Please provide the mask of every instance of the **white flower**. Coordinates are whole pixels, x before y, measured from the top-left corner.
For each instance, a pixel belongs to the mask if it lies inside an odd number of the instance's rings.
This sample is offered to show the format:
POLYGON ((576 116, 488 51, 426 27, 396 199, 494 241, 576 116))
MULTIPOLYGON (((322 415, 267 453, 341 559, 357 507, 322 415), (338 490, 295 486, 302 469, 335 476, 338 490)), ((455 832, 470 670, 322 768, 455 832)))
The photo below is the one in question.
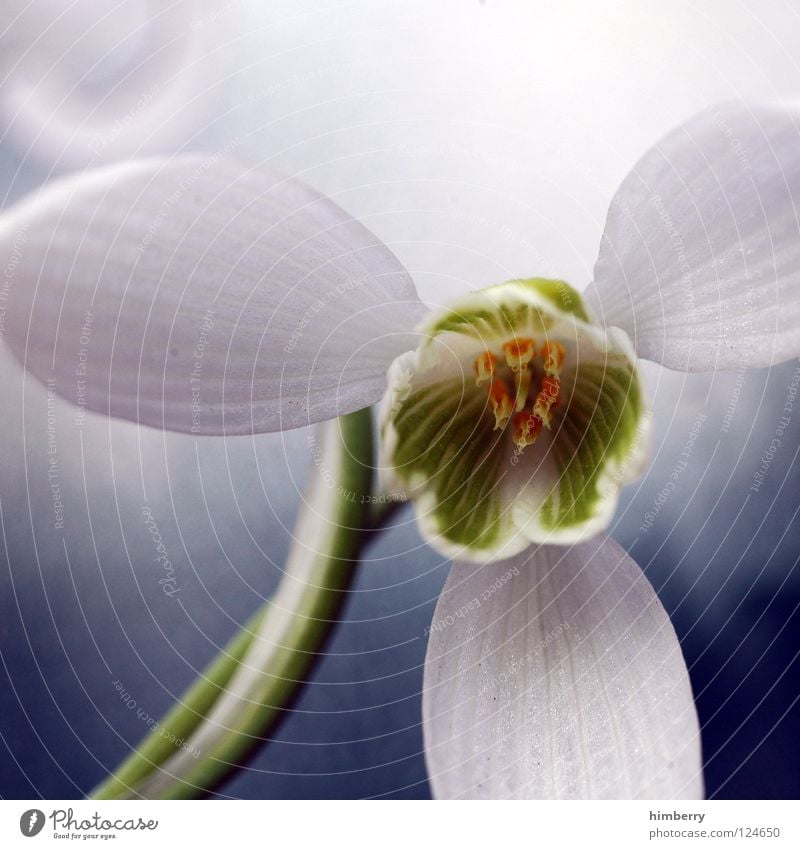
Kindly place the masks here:
POLYGON ((609 538, 583 541, 610 520, 619 486, 640 466, 645 411, 632 353, 682 370, 767 366, 800 354, 800 136, 794 111, 780 106, 725 105, 692 118, 649 151, 623 183, 610 208, 593 282, 582 298, 564 283, 518 281, 468 296, 449 313, 427 315, 407 274, 384 245, 334 204, 299 183, 219 157, 187 157, 122 165, 54 183, 2 215, 0 241, 9 271, 3 336, 27 368, 81 406, 156 426, 200 434, 243 434, 297 427, 376 403, 387 388, 387 373, 396 357, 383 417, 387 459, 419 504, 423 531, 441 549, 459 557, 434 615, 425 674, 424 729, 431 780, 436 796, 687 797, 702 794, 699 732, 688 678, 675 634, 650 585, 633 561, 609 538), (438 456, 428 411, 415 405, 434 378, 445 378, 452 430, 438 456), (460 458, 465 462, 454 487, 442 484, 442 470, 460 458))

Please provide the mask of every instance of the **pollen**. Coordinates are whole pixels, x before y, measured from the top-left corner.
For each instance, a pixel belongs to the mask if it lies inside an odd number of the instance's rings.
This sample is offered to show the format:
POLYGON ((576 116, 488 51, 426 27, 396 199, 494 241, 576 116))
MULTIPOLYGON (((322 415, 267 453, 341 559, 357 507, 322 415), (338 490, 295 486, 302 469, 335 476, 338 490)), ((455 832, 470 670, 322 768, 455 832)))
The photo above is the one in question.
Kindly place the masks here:
POLYGON ((540 390, 535 401, 533 411, 536 416, 540 417, 545 427, 549 430, 552 426, 552 416, 551 412, 552 408, 558 404, 560 393, 560 381, 556 378, 547 376, 543 378, 540 386, 540 390))
POLYGON ((513 416, 513 438, 520 450, 536 440, 543 428, 552 429, 552 409, 558 405, 560 394, 559 375, 565 359, 565 348, 560 342, 546 341, 540 351, 543 362, 537 361, 537 348, 534 338, 516 337, 501 345, 503 362, 499 356, 486 348, 472 363, 478 387, 486 385, 486 390, 495 418, 495 430, 504 429, 513 416))
POLYGON ((511 416, 514 406, 514 402, 504 382, 498 379, 493 379, 489 387, 489 397, 495 417, 495 430, 504 428, 511 416))
POLYGON ((543 344, 541 351, 542 356, 544 360, 544 370, 547 376, 558 378, 560 374, 563 364, 565 356, 565 348, 561 343, 554 341, 548 341, 543 344))
POLYGON ((513 433, 514 442, 521 453, 527 446, 535 443, 543 427, 543 420, 537 415, 528 410, 517 412, 514 416, 513 421, 514 435, 513 433))
POLYGON ((535 355, 535 343, 534 339, 520 338, 502 344, 503 352, 507 365, 515 372, 525 369, 535 355))
POLYGON ((474 369, 476 376, 476 384, 479 386, 493 379, 497 360, 496 356, 487 350, 482 355, 478 356, 474 362, 474 369))

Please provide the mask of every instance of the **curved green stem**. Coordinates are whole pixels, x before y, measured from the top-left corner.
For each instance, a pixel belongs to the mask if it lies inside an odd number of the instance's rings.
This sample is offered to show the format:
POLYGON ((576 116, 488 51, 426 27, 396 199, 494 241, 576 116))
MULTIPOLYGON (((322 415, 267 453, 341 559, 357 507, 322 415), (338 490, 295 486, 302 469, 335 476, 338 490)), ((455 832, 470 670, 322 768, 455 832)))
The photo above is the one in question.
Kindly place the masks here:
POLYGON ((190 687, 181 699, 159 722, 157 726, 111 775, 94 790, 89 797, 100 799, 119 799, 133 797, 132 788, 183 746, 188 746, 187 741, 223 691, 250 647, 268 607, 268 602, 256 612, 247 623, 229 642, 190 687))
POLYGON ((228 645, 182 699, 119 768, 90 795, 98 799, 143 798, 193 798, 203 795, 236 769, 265 738, 303 684, 318 653, 335 624, 367 535, 363 532, 371 527, 370 500, 373 458, 371 411, 363 410, 319 427, 319 443, 313 451, 315 466, 301 511, 283 576, 275 594, 228 645))

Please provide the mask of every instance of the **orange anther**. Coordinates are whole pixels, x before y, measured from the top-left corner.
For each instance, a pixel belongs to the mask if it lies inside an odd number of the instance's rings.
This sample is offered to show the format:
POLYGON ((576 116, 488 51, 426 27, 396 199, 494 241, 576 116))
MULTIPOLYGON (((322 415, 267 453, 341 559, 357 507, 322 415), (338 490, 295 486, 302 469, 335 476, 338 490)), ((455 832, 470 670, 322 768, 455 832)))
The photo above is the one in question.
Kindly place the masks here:
POLYGON ((493 379, 489 387, 489 398, 492 405, 495 418, 495 430, 505 427, 509 419, 514 408, 514 401, 505 384, 502 380, 497 379, 493 379))
POLYGON ((565 348, 561 343, 554 341, 548 341, 543 344, 541 351, 544 361, 544 370, 547 375, 553 377, 558 377, 562 368, 565 356, 565 348))
POLYGON ((542 392, 537 395, 534 405, 534 413, 542 419, 545 427, 549 430, 552 426, 551 409, 555 404, 556 399, 542 392))
POLYGON ((479 386, 493 378, 497 359, 490 351, 486 350, 484 353, 477 357, 474 363, 474 369, 476 376, 476 384, 479 386))
POLYGON ((535 355, 535 343, 534 339, 520 338, 504 343, 502 347, 506 362, 514 371, 520 370, 528 365, 535 355))
POLYGON ((517 447, 521 452, 528 445, 535 443, 543 427, 543 422, 541 418, 529 410, 526 410, 516 413, 513 419, 514 435, 514 440, 517 447))

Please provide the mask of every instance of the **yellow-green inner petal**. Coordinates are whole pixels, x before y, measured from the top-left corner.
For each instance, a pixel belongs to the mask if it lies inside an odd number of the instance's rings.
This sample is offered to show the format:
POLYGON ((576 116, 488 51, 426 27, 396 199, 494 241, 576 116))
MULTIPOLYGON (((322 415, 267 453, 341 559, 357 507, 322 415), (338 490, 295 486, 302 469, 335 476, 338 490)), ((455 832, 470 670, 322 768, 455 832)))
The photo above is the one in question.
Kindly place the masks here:
POLYGON ((428 493, 432 511, 426 520, 434 526, 437 533, 454 545, 477 549, 489 549, 496 545, 509 518, 502 515, 498 488, 501 482, 504 450, 503 431, 494 431, 495 419, 488 409, 486 395, 476 391, 465 392, 465 385, 459 378, 434 383, 411 393, 394 419, 397 445, 393 460, 397 473, 415 489, 428 493))
MULTIPOLYGON (((602 477, 609 474, 624 477, 624 461, 635 449, 639 435, 639 426, 645 411, 643 394, 634 365, 609 366, 601 364, 587 365, 578 368, 568 410, 559 423, 559 431, 553 445, 560 476, 541 508, 540 524, 543 528, 563 532, 587 522, 594 516, 601 501, 609 495, 602 488, 602 477)), ((615 491, 622 481, 609 481, 615 491)))
POLYGON ((531 278, 514 280, 484 289, 479 293, 486 302, 485 308, 470 306, 462 310, 452 308, 425 329, 431 337, 448 332, 460 333, 479 340, 508 337, 527 328, 539 333, 546 333, 552 328, 556 315, 571 316, 582 322, 590 322, 582 297, 578 292, 563 281, 543 278, 531 278))
POLYGON ((451 308, 428 319, 418 330, 425 336, 417 352, 397 359, 392 369, 381 425, 388 465, 416 502, 422 534, 446 555, 484 560, 510 556, 533 542, 576 542, 600 532, 611 520, 621 486, 640 472, 649 421, 632 345, 623 332, 593 324, 579 294, 563 281, 537 278, 510 282, 465 295, 451 308))

